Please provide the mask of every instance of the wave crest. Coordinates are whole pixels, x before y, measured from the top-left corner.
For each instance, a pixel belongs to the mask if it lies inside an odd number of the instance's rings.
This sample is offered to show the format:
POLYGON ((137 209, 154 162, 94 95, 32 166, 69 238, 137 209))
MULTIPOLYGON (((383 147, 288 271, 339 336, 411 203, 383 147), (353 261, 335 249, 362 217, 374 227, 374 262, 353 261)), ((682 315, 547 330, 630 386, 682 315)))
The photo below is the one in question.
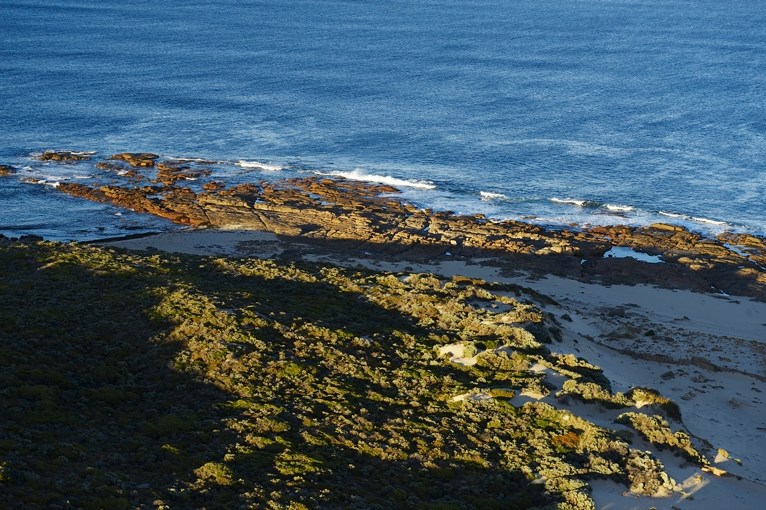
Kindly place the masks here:
POLYGON ((334 172, 316 172, 317 175, 331 176, 366 182, 389 185, 395 187, 405 187, 421 189, 435 189, 436 185, 429 181, 419 180, 412 180, 402 179, 387 175, 369 174, 360 169, 356 169, 349 172, 336 171, 334 172))
POLYGON ((494 200, 508 200, 509 198, 506 194, 484 191, 480 191, 481 200, 489 201, 494 200))
POLYGON ((628 212, 633 211, 636 209, 634 207, 626 205, 612 204, 604 204, 604 208, 610 211, 619 212, 628 212))
POLYGON ((599 204, 591 201, 578 199, 568 198, 560 198, 554 197, 550 199, 551 202, 559 204, 573 205, 579 207, 589 207, 598 206, 599 204))
POLYGON ((284 165, 278 165, 260 162, 261 161, 254 161, 240 160, 234 164, 238 166, 248 169, 258 169, 275 172, 280 171, 284 169, 284 165))

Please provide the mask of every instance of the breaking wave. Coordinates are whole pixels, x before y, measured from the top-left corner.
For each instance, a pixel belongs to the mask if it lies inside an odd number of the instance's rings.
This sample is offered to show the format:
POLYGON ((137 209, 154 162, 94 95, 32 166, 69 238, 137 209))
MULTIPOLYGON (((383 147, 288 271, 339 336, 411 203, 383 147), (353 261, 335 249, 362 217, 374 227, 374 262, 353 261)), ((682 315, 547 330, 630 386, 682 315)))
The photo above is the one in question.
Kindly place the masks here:
POLYGON ((717 220, 701 217, 691 217, 691 220, 695 221, 695 222, 714 225, 720 226, 724 226, 729 225, 729 223, 724 221, 717 220))
POLYGON ((315 174, 320 175, 338 177, 342 177, 347 179, 389 185, 395 187, 401 187, 423 189, 435 189, 436 185, 429 181, 402 179, 387 175, 369 174, 360 169, 358 169, 348 172, 337 171, 333 172, 324 172, 316 171, 315 174))
POLYGON ((693 223, 695 224, 710 225, 718 227, 732 227, 733 225, 729 222, 697 216, 693 216, 663 211, 659 211, 659 215, 681 221, 693 223))
POLYGON ((508 200, 509 198, 508 196, 501 193, 490 192, 484 191, 480 191, 481 200, 487 201, 498 200, 508 200))
POLYGON ((619 212, 630 212, 635 210, 635 208, 631 206, 623 205, 608 204, 604 204, 604 208, 610 211, 619 212))
POLYGON ((260 169, 266 171, 270 171, 275 172, 280 171, 284 169, 284 165, 278 165, 260 162, 258 161, 252 161, 240 160, 234 164, 238 166, 248 169, 260 169))
POLYGON ((555 197, 550 199, 550 202, 558 204, 570 205, 583 208, 602 209, 612 212, 630 212, 636 210, 633 206, 618 204, 613 204, 592 200, 588 200, 568 198, 557 198, 555 197))
POLYGON ((554 197, 549 200, 554 203, 561 204, 573 205, 579 207, 589 207, 597 203, 590 201, 577 199, 567 198, 558 198, 554 197))

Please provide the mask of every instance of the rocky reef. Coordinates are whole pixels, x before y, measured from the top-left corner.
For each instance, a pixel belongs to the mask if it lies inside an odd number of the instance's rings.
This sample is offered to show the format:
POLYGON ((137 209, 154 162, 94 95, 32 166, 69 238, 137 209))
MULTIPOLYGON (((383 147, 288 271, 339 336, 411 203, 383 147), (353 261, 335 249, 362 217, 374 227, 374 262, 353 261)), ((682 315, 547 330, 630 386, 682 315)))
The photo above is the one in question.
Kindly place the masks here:
MULTIPOLYGON (((455 256, 492 257, 508 263, 509 267, 606 283, 642 283, 766 299, 766 243, 763 238, 745 234, 725 233, 716 238, 708 238, 676 225, 656 224, 645 227, 622 226, 598 227, 574 230, 545 228, 518 221, 494 221, 481 215, 463 216, 446 211, 423 210, 397 198, 397 190, 389 186, 339 179, 312 177, 271 182, 263 181, 227 187, 215 180, 208 161, 160 160, 156 154, 120 153, 96 164, 111 178, 108 184, 61 183, 58 190, 74 196, 121 206, 169 219, 176 223, 198 227, 225 229, 256 229, 315 242, 343 241, 345 249, 351 246, 365 247, 394 256, 436 256, 448 252, 455 256), (604 257, 612 247, 623 247, 658 257, 663 263, 651 264, 629 257, 604 257)), ((41 157, 54 161, 76 162, 82 153, 46 153, 41 157)))

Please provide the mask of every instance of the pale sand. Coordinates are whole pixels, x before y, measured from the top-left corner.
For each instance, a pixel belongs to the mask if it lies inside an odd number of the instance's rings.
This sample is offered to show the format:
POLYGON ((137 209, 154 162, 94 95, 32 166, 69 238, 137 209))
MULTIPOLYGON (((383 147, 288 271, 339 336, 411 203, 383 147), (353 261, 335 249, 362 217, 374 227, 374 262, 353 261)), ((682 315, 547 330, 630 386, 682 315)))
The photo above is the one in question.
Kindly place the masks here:
MULTIPOLYGON (((550 345, 555 352, 576 354, 601 367, 616 391, 626 391, 635 385, 656 388, 679 405, 688 432, 711 443, 714 450, 705 452, 715 466, 731 474, 719 477, 683 462, 667 452, 659 452, 639 439, 633 447, 652 450, 678 485, 678 491, 667 498, 638 498, 624 493, 626 487, 607 481, 592 482, 593 496, 598 508, 759 509, 766 505, 766 445, 763 440, 766 429, 766 304, 745 298, 710 295, 644 286, 604 286, 556 277, 535 278, 528 276, 503 277, 488 261, 444 260, 419 263, 381 260, 369 254, 355 253, 353 257, 324 253, 320 247, 283 242, 273 234, 261 232, 215 231, 186 231, 112 242, 112 246, 142 250, 147 248, 204 255, 269 258, 297 248, 303 258, 345 266, 404 272, 431 272, 447 276, 460 275, 492 281, 513 283, 533 289, 556 300, 558 305, 538 304, 559 319, 564 333, 563 342, 550 345), (726 450, 730 458, 739 460, 741 464, 715 453, 716 448, 726 450)), ((598 406, 572 402, 564 406, 602 426, 616 428, 612 420, 621 410, 608 411, 598 406)), ((518 395, 513 402, 520 404, 529 399, 548 401, 562 407, 552 395, 518 395)), ((564 380, 548 371, 549 381, 556 384, 564 380)), ((444 352, 460 359, 462 352, 444 352)))
POLYGON ((275 234, 269 232, 226 230, 183 230, 121 240, 109 240, 99 243, 133 250, 146 250, 155 249, 168 252, 202 255, 247 256, 257 252, 259 258, 266 258, 282 252, 282 244, 275 234))

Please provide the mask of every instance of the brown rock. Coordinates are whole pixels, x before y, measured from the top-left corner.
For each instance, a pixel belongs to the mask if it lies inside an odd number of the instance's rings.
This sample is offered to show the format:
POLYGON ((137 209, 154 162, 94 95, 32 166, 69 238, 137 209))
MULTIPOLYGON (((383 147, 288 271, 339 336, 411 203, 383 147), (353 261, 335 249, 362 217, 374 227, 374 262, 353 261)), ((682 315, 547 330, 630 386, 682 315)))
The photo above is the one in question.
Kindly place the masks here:
POLYGON ((0 164, 0 176, 8 176, 16 173, 16 169, 13 167, 9 165, 0 164))
POLYGON ((169 186, 174 185, 177 181, 186 180, 193 180, 209 176, 212 172, 208 169, 193 169, 192 167, 181 162, 163 162, 156 164, 157 172, 156 182, 158 182, 169 186))
POLYGON ((159 155, 151 153, 120 153, 111 155, 109 159, 116 160, 121 160, 126 162, 133 167, 151 167, 155 165, 155 160, 159 159, 159 155))
MULTIPOLYGON (((303 178, 243 184, 224 189, 217 181, 203 182, 210 174, 209 168, 199 168, 197 162, 173 160, 156 163, 155 185, 142 187, 112 186, 91 187, 63 182, 58 190, 97 201, 108 202, 166 218, 186 225, 265 230, 284 235, 301 237, 302 242, 347 243, 373 251, 404 256, 433 257, 449 252, 454 255, 489 257, 513 271, 524 270, 610 284, 648 283, 673 288, 686 288, 701 292, 723 292, 766 300, 766 246, 759 237, 708 239, 675 225, 657 224, 643 228, 626 226, 596 227, 580 231, 553 230, 517 221, 489 221, 483 217, 457 215, 443 211, 420 210, 390 195, 397 190, 391 187, 341 179, 303 178), (602 258, 611 246, 627 246, 638 251, 662 256, 664 263, 650 264, 629 258, 602 258), (183 185, 182 179, 200 179, 204 192, 198 194, 183 185), (747 245, 748 258, 726 247, 724 243, 747 245)), ((125 153, 118 158, 131 164, 146 161, 155 164, 156 155, 125 153)))
POLYGON ((68 162, 90 160, 91 156, 85 153, 68 151, 46 151, 37 158, 43 161, 47 161, 68 162))
POLYGON ((683 232, 688 230, 681 226, 662 223, 655 223, 651 224, 649 228, 656 230, 670 232, 683 232))
POLYGON ((207 191, 216 191, 221 190, 225 187, 224 184, 218 181, 213 181, 206 183, 203 185, 203 189, 207 191))

